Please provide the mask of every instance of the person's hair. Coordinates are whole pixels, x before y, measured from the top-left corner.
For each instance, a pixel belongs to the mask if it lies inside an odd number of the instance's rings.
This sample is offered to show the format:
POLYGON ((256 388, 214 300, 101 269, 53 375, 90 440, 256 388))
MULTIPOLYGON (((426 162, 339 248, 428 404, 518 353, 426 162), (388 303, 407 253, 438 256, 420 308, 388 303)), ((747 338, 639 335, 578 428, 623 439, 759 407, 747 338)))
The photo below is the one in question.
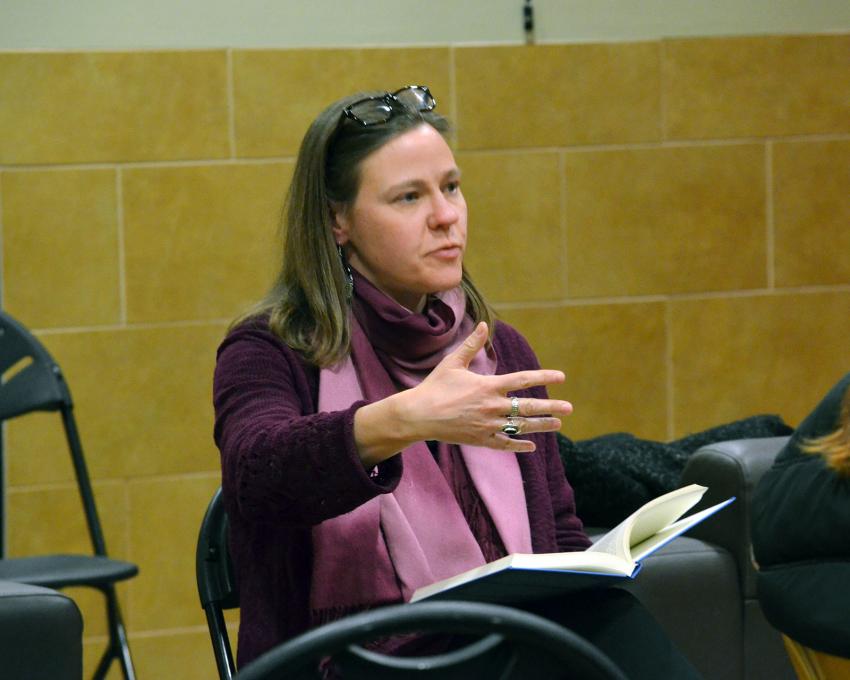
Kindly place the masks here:
MULTIPOLYGON (((310 362, 321 367, 332 365, 346 356, 350 348, 350 332, 348 320, 347 277, 333 234, 332 204, 345 210, 352 205, 359 190, 361 165, 365 159, 395 137, 423 124, 429 125, 446 137, 451 127, 445 118, 433 112, 396 111, 386 123, 364 126, 343 116, 344 107, 376 93, 360 93, 342 99, 327 107, 313 122, 302 140, 282 216, 283 255, 280 269, 274 284, 262 301, 233 322, 232 327, 252 317, 268 315, 271 330, 310 362)), ((467 311, 475 322, 486 321, 492 334, 494 313, 475 287, 464 266, 461 285, 467 299, 467 311)))
POLYGON ((850 477, 850 388, 848 388, 843 396, 838 424, 835 430, 823 436, 803 441, 800 445, 800 449, 804 452, 821 455, 825 458, 827 465, 835 471, 839 476, 850 477))

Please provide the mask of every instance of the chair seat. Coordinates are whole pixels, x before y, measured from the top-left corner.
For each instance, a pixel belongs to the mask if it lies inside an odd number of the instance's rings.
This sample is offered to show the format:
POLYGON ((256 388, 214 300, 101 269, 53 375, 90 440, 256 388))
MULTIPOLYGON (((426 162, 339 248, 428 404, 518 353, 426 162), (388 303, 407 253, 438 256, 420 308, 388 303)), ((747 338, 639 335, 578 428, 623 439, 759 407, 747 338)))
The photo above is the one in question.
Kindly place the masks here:
POLYGON ((104 587, 114 582, 131 578, 138 573, 138 567, 132 563, 100 556, 59 554, 53 555, 0 559, 0 579, 20 582, 50 588, 58 588, 81 585, 104 587))

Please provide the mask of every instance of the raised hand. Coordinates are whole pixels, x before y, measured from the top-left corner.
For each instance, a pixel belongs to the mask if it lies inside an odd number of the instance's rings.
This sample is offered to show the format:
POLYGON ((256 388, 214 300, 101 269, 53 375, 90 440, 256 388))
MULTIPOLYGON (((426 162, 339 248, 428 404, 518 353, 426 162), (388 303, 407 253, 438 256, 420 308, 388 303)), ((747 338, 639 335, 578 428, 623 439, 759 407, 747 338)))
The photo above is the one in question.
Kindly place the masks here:
MULTIPOLYGON (((510 393, 534 386, 556 384, 564 381, 564 375, 561 371, 541 369, 523 371, 502 375, 480 375, 470 371, 469 366, 475 356, 485 345, 488 333, 486 324, 480 323, 472 334, 454 351, 445 357, 423 381, 415 387, 361 408, 355 418, 355 438, 365 464, 373 464, 392 455, 414 441, 435 440, 461 444, 471 444, 509 451, 530 452, 536 448, 532 441, 507 436, 502 430, 512 412, 510 393)), ((557 430, 561 425, 560 417, 573 411, 570 402, 550 399, 519 398, 517 416, 510 421, 518 427, 518 435, 557 430)))

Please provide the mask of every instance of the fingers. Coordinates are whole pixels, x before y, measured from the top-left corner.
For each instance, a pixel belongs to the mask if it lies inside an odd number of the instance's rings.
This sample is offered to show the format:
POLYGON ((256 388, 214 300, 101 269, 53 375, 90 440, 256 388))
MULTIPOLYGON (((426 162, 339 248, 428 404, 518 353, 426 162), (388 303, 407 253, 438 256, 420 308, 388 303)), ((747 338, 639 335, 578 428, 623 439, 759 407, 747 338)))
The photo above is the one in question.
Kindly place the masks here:
POLYGON ((503 411, 507 415, 530 417, 549 415, 569 415, 573 410, 572 404, 568 401, 549 399, 523 398, 518 398, 518 413, 514 414, 512 408, 512 398, 506 398, 507 408, 503 411))
POLYGON ((487 324, 481 321, 476 327, 472 334, 469 335, 458 348, 445 358, 443 362, 455 367, 468 368, 474 358, 487 342, 488 334, 487 324))
POLYGON ((536 446, 533 441, 528 440, 514 439, 500 432, 492 436, 492 443, 488 444, 488 447, 493 449, 519 453, 531 453, 536 450, 536 446))
MULTIPOLYGON (((513 436, 523 436, 535 433, 555 431, 560 429, 562 422, 559 418, 553 417, 540 417, 536 418, 517 418, 511 419, 514 426, 518 427, 519 431, 513 436)), ((504 421, 506 423, 508 419, 504 421)))
POLYGON ((530 434, 560 430, 562 424, 560 419, 553 417, 541 417, 539 418, 507 418, 499 423, 491 438, 495 443, 489 445, 493 448, 519 452, 533 452, 536 448, 533 441, 520 438, 530 434), (504 427, 509 424, 519 429, 511 436, 505 433, 504 427))
POLYGON ((500 387, 504 393, 524 390, 536 386, 542 386, 562 383, 565 379, 564 373, 558 370, 543 369, 520 371, 499 376, 500 387))

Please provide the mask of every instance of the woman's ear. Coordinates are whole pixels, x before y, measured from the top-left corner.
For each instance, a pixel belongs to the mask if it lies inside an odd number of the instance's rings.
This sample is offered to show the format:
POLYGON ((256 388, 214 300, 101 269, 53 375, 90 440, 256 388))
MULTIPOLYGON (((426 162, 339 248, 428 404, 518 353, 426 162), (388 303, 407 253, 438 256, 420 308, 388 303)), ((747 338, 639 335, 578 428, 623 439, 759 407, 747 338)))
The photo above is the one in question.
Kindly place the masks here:
POLYGON ((330 203, 330 208, 332 224, 332 230, 336 244, 341 246, 346 244, 350 237, 350 222, 344 206, 338 203, 330 203))

